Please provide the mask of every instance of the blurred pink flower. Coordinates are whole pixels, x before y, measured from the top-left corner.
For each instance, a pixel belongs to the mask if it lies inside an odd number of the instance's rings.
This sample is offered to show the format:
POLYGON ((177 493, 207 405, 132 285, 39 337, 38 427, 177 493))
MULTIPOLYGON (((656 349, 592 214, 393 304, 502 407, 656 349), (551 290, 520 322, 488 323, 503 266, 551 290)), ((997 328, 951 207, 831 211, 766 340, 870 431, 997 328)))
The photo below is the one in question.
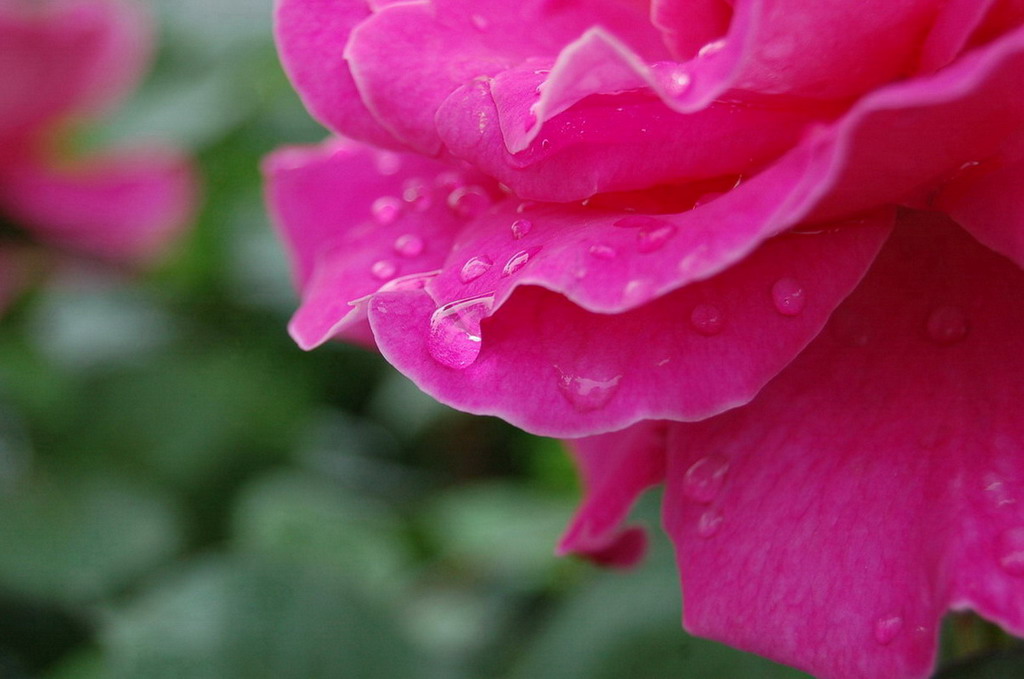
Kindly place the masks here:
POLYGON ((283 63, 310 111, 334 132, 359 140, 280 150, 266 161, 270 204, 292 257, 303 302, 289 329, 304 349, 338 337, 375 345, 390 362, 438 400, 468 412, 496 415, 535 433, 572 439, 588 493, 559 548, 622 566, 643 554, 644 533, 621 524, 639 492, 665 482, 665 527, 677 545, 688 629, 832 679, 925 678, 933 667, 940 618, 946 610, 971 608, 1015 633, 1024 634, 1024 351, 1024 190, 1024 4, 1016 0, 650 0, 412 1, 280 0, 276 30, 283 63))
MULTIPOLYGON (((34 240, 62 249, 112 260, 145 261, 157 256, 186 225, 195 205, 195 179, 189 162, 182 152, 162 146, 120 149, 82 158, 62 156, 57 147, 68 124, 105 112, 135 85, 147 60, 152 41, 147 20, 139 6, 130 0, 0 0, 0 214, 26 230, 34 240)), ((0 280, 11 283, 15 258, 9 251, 0 270, 0 280)))

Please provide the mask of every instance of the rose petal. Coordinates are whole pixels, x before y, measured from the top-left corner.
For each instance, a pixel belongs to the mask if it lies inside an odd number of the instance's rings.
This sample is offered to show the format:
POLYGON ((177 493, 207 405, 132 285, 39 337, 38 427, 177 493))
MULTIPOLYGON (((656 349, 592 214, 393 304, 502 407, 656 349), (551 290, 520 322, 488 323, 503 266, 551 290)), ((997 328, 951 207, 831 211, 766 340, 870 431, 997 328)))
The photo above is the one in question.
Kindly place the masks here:
POLYGON ((364 104, 343 55, 352 29, 372 14, 366 0, 277 0, 275 15, 275 35, 282 64, 310 113, 330 130, 386 148, 397 148, 402 145, 377 121, 364 104))
POLYGON ((723 0, 689 0, 685 2, 678 0, 654 0, 651 4, 651 21, 660 31, 674 58, 678 60, 686 60, 694 57, 701 47, 723 36, 728 29, 732 13, 731 4, 723 0))
POLYGON ((622 31, 622 39, 646 54, 664 54, 657 35, 645 16, 629 5, 613 1, 552 3, 541 0, 512 4, 499 0, 440 0, 402 3, 389 6, 362 23, 352 33, 346 52, 356 83, 369 109, 400 139, 419 151, 434 156, 442 147, 435 128, 435 115, 442 102, 456 89, 476 78, 493 76, 532 57, 552 56, 594 24, 613 24, 622 31))
POLYGON ((945 187, 942 193, 935 201, 936 206, 949 214, 984 244, 1024 266, 1024 199, 1020 190, 1024 183, 1024 162, 1019 162, 989 172, 984 165, 966 168, 960 176, 945 187))
POLYGON ((1019 405, 1024 396, 1019 331, 1024 325, 1024 310, 1018 302, 1024 275, 1015 265, 979 246, 942 216, 921 213, 906 220, 857 291, 836 312, 825 331, 749 405, 701 423, 673 425, 669 447, 665 524, 677 546, 685 599, 685 624, 690 631, 802 668, 823 679, 924 678, 933 664, 940 617, 948 607, 972 607, 1018 634, 1024 631, 1024 509, 1019 459, 1024 441, 1019 405))
POLYGON ((951 63, 967 44, 969 39, 998 0, 950 0, 942 6, 938 16, 922 47, 919 68, 920 72, 931 73, 951 63))
POLYGON ((564 202, 580 200, 601 192, 637 190, 651 186, 749 172, 793 146, 808 123, 823 113, 810 107, 794 110, 717 103, 690 115, 675 113, 656 97, 643 91, 605 97, 592 97, 563 112, 544 126, 540 141, 519 154, 509 153, 507 145, 532 134, 537 85, 543 78, 543 71, 529 65, 499 74, 490 83, 478 82, 458 89, 440 107, 437 118, 439 135, 453 155, 466 159, 528 199, 564 202))
POLYGON ((60 0, 37 7, 7 0, 0 4, 0 119, 0 138, 33 131, 50 123, 54 117, 77 113, 90 113, 109 106, 136 82, 148 55, 149 25, 139 6, 115 0, 60 0))
POLYGON ((30 230, 35 236, 52 244, 85 253, 113 259, 148 260, 157 255, 185 226, 195 207, 196 199, 195 179, 188 161, 176 152, 166 149, 149 148, 126 151, 93 157, 73 167, 64 168, 48 167, 37 162, 20 164, 0 172, 0 210, 30 230))
POLYGON ((651 487, 663 481, 665 474, 665 423, 643 422, 622 431, 568 442, 568 446, 578 464, 585 491, 585 498, 558 545, 558 554, 576 553, 606 565, 627 567, 635 564, 644 556, 646 537, 641 527, 620 528, 638 496, 651 487))
MULTIPOLYGON (((288 327, 301 348, 310 349, 338 335, 365 344, 370 338, 363 305, 348 304, 378 290, 383 285, 402 285, 404 277, 432 272, 441 266, 456 235, 467 219, 447 204, 453 191, 480 188, 481 176, 414 155, 379 151, 356 143, 335 139, 315 147, 284 148, 269 156, 264 165, 270 208, 292 260, 296 283, 304 300, 288 327)), ((422 287, 423 278, 405 279, 407 285, 422 287)), ((489 183, 480 195, 489 203, 489 183)))
MULTIPOLYGON (((432 396, 463 411, 496 415, 530 432, 572 438, 620 429, 644 419, 698 420, 747 401, 819 331, 834 307, 854 287, 887 233, 890 216, 877 215, 861 224, 808 236, 789 236, 772 240, 740 263, 710 279, 656 297, 658 268, 652 252, 621 250, 610 259, 606 251, 593 249, 595 230, 584 219, 574 223, 537 220, 527 235, 516 242, 506 221, 503 242, 492 232, 486 240, 460 239, 460 243, 489 244, 487 248, 457 247, 441 275, 428 283, 427 291, 380 293, 370 303, 370 320, 382 355, 432 396), (568 289, 563 280, 576 278, 571 262, 583 262, 594 270, 568 289), (570 297, 595 303, 591 312, 537 285, 569 291, 570 297), (487 257, 494 265, 477 274, 472 257, 487 257)), ((643 229, 611 227, 632 240, 643 229)))

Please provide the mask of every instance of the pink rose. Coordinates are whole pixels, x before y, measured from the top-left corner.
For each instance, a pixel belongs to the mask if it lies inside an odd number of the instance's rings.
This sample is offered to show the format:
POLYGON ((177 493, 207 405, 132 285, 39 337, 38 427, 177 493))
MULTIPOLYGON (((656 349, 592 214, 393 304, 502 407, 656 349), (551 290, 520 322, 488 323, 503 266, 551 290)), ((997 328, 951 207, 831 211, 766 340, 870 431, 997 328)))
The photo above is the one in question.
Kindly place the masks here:
POLYGON ((333 131, 361 141, 281 150, 266 161, 270 203, 293 259, 302 303, 289 328, 304 349, 336 337, 375 344, 388 360, 438 400, 469 412, 496 415, 535 433, 572 439, 588 494, 559 548, 623 566, 642 556, 644 534, 621 524, 638 493, 664 482, 666 528, 678 548, 687 629, 833 679, 925 678, 933 666, 940 617, 949 609, 971 608, 1017 634, 1024 633, 1024 326, 1024 4, 1016 0, 683 0, 469 1, 280 0, 276 28, 283 62, 310 111, 333 131))
MULTIPOLYGON (((54 247, 101 258, 135 261, 148 260, 160 253, 186 224, 195 204, 195 182, 190 164, 181 152, 161 146, 123 149, 83 158, 63 158, 58 153, 58 143, 68 125, 106 110, 135 85, 147 60, 151 41, 148 23, 139 6, 126 0, 0 0, 0 215, 25 228, 33 239, 54 247)), ((0 299, 7 297, 15 283, 15 253, 0 251, 0 299)))

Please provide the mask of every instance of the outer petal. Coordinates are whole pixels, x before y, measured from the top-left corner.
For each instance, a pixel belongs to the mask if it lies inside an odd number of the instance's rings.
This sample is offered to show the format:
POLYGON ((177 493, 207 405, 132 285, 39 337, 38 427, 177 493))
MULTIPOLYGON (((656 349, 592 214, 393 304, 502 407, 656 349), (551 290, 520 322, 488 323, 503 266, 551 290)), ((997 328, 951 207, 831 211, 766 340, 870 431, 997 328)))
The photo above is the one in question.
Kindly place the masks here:
POLYGON ((54 0, 39 7, 14 0, 4 0, 0 5, 0 90, 0 138, 37 129, 57 116, 88 112, 106 106, 132 86, 140 74, 148 53, 148 25, 138 6, 115 0, 54 0))
POLYGON ((990 170, 983 165, 968 168, 949 184, 935 201, 936 205, 948 213, 986 245, 1024 266, 1024 184, 1024 160, 1007 166, 990 170))
POLYGON ((337 335, 365 343, 369 341, 364 306, 349 303, 377 291, 382 286, 423 285, 423 274, 431 274, 442 265, 456 233, 464 226, 467 214, 447 204, 452 193, 490 202, 488 189, 474 183, 480 176, 413 155, 384 152, 343 140, 331 140, 318 147, 281 149, 264 162, 269 205, 292 259, 293 271, 304 302, 290 323, 290 332, 302 348, 310 349, 337 335))
POLYGON ((924 678, 933 663, 939 618, 948 607, 972 607, 1018 634, 1024 631, 1024 525, 1023 422, 1017 413, 1024 394, 1024 362, 1018 345, 1024 310, 1018 302, 1024 283, 1019 267, 981 247, 941 216, 917 215, 895 234, 869 275, 808 349, 748 406, 701 423, 674 426, 669 447, 665 524, 677 545, 685 598, 685 624, 691 631, 800 667, 823 679, 924 678))
POLYGON ((640 527, 620 528, 637 497, 649 488, 663 481, 665 474, 665 441, 667 424, 647 421, 619 432, 572 441, 567 444, 579 466, 586 496, 558 546, 558 554, 578 553, 602 564, 627 567, 635 564, 642 558, 646 545, 646 535, 640 527))
POLYGON ((426 0, 395 4, 383 9, 354 30, 345 54, 366 104, 390 131, 418 151, 433 155, 441 149, 435 126, 435 115, 442 102, 456 89, 478 77, 493 76, 531 57, 552 56, 594 24, 615 25, 621 32, 623 40, 644 54, 665 56, 657 35, 639 8, 613 0, 556 2, 540 0, 509 4, 503 0, 426 0))
POLYGON ((366 0, 276 0, 275 33, 280 56, 284 67, 310 113, 331 130, 387 148, 396 148, 400 145, 389 132, 382 127, 363 103, 343 55, 352 29, 372 14, 366 0))
MULTIPOLYGON (((441 275, 428 283, 427 291, 378 294, 370 304, 370 320, 382 354, 434 398, 468 412, 497 415, 526 430, 547 435, 574 437, 616 430, 645 419, 698 420, 747 401, 817 333, 834 307, 854 287, 888 231, 888 216, 877 216, 861 224, 816 235, 778 238, 716 277, 651 299, 660 282, 657 252, 644 252, 643 228, 612 228, 641 247, 621 245, 619 256, 605 244, 590 240, 602 232, 581 218, 575 223, 538 219, 528 235, 516 241, 511 232, 488 231, 484 239, 462 238, 441 275), (594 313, 536 285, 572 291, 572 298, 594 313), (581 275, 571 262, 594 268, 569 289, 564 281, 581 275), (486 256, 494 264, 481 273, 478 264, 486 256)), ((678 282, 680 271, 662 271, 678 282)))
POLYGON ((823 111, 809 106, 797 110, 718 103, 688 116, 673 111, 651 93, 632 92, 614 96, 588 98, 547 122, 538 142, 513 155, 505 145, 525 139, 535 120, 532 111, 543 72, 530 65, 499 74, 489 83, 481 81, 460 88, 445 101, 438 113, 438 130, 448 150, 498 179, 524 198, 562 202, 577 201, 602 192, 631 190, 698 179, 751 173, 796 144, 808 123, 822 117, 823 111))
POLYGON ((126 151, 93 158, 71 168, 48 167, 35 162, 12 167, 0 173, 0 210, 29 229, 40 239, 85 253, 114 259, 147 260, 157 256, 185 225, 196 207, 196 186, 192 169, 185 158, 172 150, 151 148, 126 151))

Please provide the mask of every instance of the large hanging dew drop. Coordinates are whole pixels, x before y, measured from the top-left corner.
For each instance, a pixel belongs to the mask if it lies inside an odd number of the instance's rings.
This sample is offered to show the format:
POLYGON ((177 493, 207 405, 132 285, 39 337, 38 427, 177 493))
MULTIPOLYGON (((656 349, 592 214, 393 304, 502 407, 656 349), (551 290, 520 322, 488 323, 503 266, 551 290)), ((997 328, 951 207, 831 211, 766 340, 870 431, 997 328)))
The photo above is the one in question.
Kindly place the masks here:
POLYGON ((441 306, 431 315, 427 350, 435 361, 447 367, 460 370, 467 368, 476 361, 481 351, 482 341, 480 326, 481 321, 489 315, 494 303, 494 295, 488 294, 464 299, 441 306))

